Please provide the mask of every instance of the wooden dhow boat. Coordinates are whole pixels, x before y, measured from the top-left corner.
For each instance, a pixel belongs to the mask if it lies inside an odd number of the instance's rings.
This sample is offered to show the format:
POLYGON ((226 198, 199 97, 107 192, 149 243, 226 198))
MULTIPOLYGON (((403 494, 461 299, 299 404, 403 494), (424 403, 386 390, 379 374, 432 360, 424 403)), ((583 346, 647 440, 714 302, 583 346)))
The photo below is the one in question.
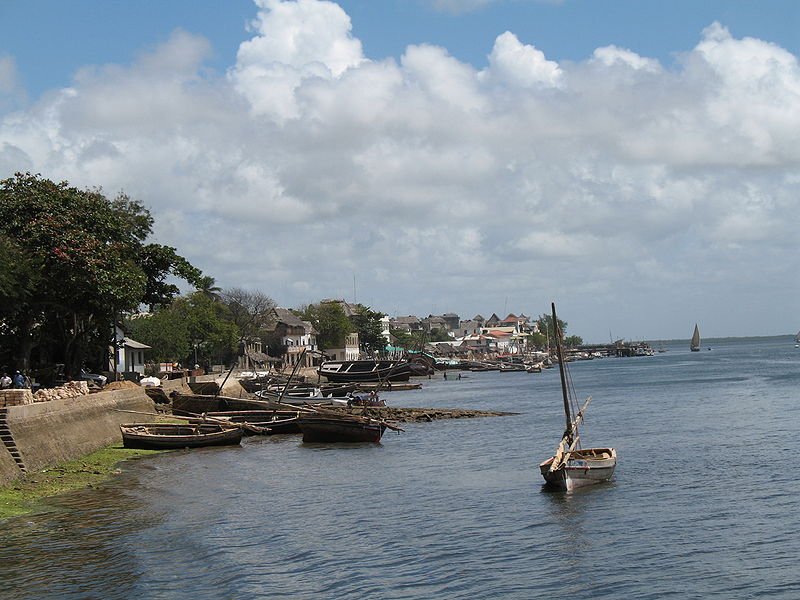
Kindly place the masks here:
POLYGON ((325 377, 330 382, 364 382, 387 381, 408 381, 412 373, 412 369, 408 360, 352 360, 350 361, 326 361, 321 364, 318 370, 318 374, 325 377))
POLYGON ((243 434, 243 428, 238 426, 229 427, 221 424, 200 423, 196 424, 143 423, 120 424, 124 447, 134 449, 176 449, 215 446, 236 445, 240 444, 243 434))
POLYGON ((607 481, 612 477, 616 466, 617 456, 615 448, 581 448, 578 427, 582 420, 591 398, 587 398, 583 406, 573 414, 573 401, 571 381, 568 386, 568 376, 567 365, 563 355, 563 336, 558 325, 555 304, 552 303, 552 315, 556 336, 556 344, 558 355, 563 401, 566 420, 566 429, 554 455, 538 465, 547 484, 561 490, 570 491, 574 489, 607 481))
POLYGON ((248 410, 246 411, 229 411, 211 412, 200 416, 218 421, 225 421, 251 427, 244 427, 244 435, 260 435, 293 434, 301 433, 298 423, 300 411, 282 410, 248 410))
POLYGON ((375 419, 360 415, 340 414, 330 411, 318 411, 311 413, 305 413, 297 420, 303 435, 303 442, 310 443, 320 442, 325 443, 350 443, 369 442, 376 443, 380 441, 384 432, 387 428, 397 431, 404 431, 400 428, 382 420, 375 419))

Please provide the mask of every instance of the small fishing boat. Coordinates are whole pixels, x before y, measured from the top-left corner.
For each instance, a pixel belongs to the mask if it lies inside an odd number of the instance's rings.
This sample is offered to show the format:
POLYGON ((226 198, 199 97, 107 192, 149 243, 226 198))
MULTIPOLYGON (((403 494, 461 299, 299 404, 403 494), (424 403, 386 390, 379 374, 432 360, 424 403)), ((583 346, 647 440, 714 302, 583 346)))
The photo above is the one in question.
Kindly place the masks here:
POLYGON ((213 446, 236 445, 240 444, 243 434, 243 428, 236 426, 232 427, 216 424, 131 423, 120 425, 124 447, 134 449, 175 449, 213 446))
POLYGON ((321 364, 318 370, 319 375, 324 377, 330 382, 353 382, 376 381, 408 381, 412 373, 412 369, 408 360, 353 360, 351 361, 326 361, 321 364))
POLYGON ((330 404, 332 396, 323 394, 318 387, 317 388, 294 390, 288 392, 269 390, 262 390, 255 392, 255 396, 261 400, 292 405, 317 404, 330 404))
POLYGON ((387 426, 384 422, 360 417, 343 415, 330 415, 316 414, 314 415, 305 415, 299 418, 298 423, 303 435, 303 442, 346 443, 371 442, 375 443, 379 442, 387 426))
POLYGON ((700 351, 700 336, 699 329, 697 324, 695 324, 694 331, 690 343, 690 349, 692 352, 696 352, 700 351))
POLYGON ((298 422, 300 412, 287 410, 249 410, 245 411, 223 411, 206 413, 205 416, 214 420, 225 420, 233 423, 252 426, 244 429, 244 435, 259 435, 292 434, 300 433, 298 422))
MULTIPOLYGON (((568 368, 563 356, 563 342, 561 329, 556 326, 556 344, 558 356, 564 409, 566 420, 566 429, 554 455, 538 465, 547 484, 555 488, 566 491, 606 481, 612 477, 616 466, 617 455, 615 448, 581 448, 578 426, 582 420, 591 398, 587 399, 584 405, 572 416, 574 400, 571 380, 568 384, 568 368)), ((558 323, 554 302, 552 308, 553 323, 558 323)))
POLYGON ((237 398, 217 395, 183 394, 173 392, 170 396, 172 407, 172 412, 176 414, 200 414, 208 412, 254 410, 269 410, 273 408, 272 404, 266 401, 247 398, 237 398))

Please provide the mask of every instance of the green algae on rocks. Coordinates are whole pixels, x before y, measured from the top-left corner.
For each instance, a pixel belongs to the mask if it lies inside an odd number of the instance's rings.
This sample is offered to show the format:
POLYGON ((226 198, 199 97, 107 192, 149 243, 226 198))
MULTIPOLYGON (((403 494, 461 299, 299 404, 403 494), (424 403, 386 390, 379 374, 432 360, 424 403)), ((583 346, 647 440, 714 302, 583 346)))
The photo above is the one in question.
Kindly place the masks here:
POLYGON ((37 472, 26 473, 21 477, 0 487, 0 521, 35 511, 43 499, 100 484, 119 472, 117 465, 124 460, 155 454, 161 450, 133 450, 124 448, 119 443, 104 448, 81 458, 49 467, 37 472))

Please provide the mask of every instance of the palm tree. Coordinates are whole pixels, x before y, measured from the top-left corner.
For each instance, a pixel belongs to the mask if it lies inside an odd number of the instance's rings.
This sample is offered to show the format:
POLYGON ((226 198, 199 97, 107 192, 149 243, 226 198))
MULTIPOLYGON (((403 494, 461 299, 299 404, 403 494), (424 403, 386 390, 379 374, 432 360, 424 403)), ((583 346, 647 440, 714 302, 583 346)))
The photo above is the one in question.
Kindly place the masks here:
POLYGON ((214 302, 220 301, 222 289, 215 285, 215 278, 208 276, 201 276, 198 280, 195 286, 196 290, 214 302))

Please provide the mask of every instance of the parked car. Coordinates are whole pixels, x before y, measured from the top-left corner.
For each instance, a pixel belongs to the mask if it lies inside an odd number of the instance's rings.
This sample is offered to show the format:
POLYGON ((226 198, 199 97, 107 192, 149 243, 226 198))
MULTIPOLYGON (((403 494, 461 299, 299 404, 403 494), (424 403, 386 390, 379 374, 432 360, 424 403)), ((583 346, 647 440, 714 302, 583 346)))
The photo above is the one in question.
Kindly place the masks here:
POLYGON ((88 372, 82 368, 80 375, 81 379, 89 382, 94 383, 99 387, 104 387, 107 381, 107 377, 102 375, 88 372))

